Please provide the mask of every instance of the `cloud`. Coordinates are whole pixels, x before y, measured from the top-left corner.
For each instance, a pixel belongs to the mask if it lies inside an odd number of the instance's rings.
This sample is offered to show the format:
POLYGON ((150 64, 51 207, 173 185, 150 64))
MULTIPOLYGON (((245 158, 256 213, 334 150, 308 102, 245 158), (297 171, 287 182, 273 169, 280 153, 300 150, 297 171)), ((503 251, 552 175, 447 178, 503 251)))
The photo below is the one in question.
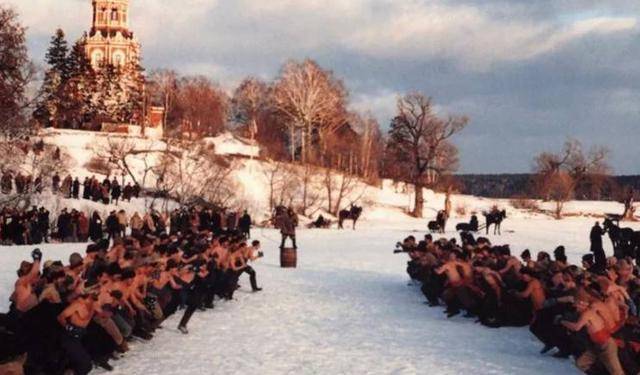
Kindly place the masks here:
MULTIPOLYGON (((394 114, 397 97, 409 91, 420 91, 432 97, 440 112, 470 115, 472 124, 455 140, 461 148, 462 170, 468 172, 528 171, 532 154, 546 148, 552 149, 568 135, 576 136, 586 143, 595 142, 610 146, 614 151, 614 162, 619 172, 638 173, 639 152, 637 148, 640 88, 634 82, 640 81, 639 2, 634 0, 319 0, 131 0, 132 28, 142 45, 143 63, 147 69, 170 68, 186 74, 203 74, 218 82, 229 92, 243 77, 250 75, 269 80, 276 76, 282 63, 289 59, 312 58, 344 80, 351 93, 351 108, 363 112, 372 112, 385 128, 394 114)), ((31 53, 36 63, 42 63, 49 38, 57 27, 62 27, 72 42, 90 27, 91 0, 4 0, 19 11, 24 24, 29 27, 28 40, 31 53)))
POLYGON ((386 122, 394 116, 396 112, 396 106, 398 98, 402 95, 401 93, 388 90, 383 90, 371 93, 360 93, 355 95, 351 101, 351 109, 363 113, 369 112, 375 115, 379 122, 384 126, 386 122))
POLYGON ((577 21, 567 25, 521 19, 493 18, 490 13, 474 6, 453 6, 441 4, 432 4, 426 5, 420 2, 408 2, 390 8, 383 18, 370 23, 347 39, 347 45, 351 48, 373 56, 384 56, 402 59, 448 59, 472 69, 487 70, 495 63, 525 60, 557 50, 567 44, 591 34, 607 34, 628 31, 637 28, 637 19, 632 17, 600 17, 577 21))

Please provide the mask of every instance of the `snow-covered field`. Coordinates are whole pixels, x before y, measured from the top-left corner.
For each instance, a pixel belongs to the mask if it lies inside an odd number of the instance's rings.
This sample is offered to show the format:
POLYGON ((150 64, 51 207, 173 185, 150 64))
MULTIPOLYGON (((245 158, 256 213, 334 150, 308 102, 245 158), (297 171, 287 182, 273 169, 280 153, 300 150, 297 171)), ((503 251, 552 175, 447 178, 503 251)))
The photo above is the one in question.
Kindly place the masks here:
MULTIPOLYGON (((284 373, 353 374, 369 373, 376 374, 459 374, 464 373, 501 374, 578 373, 570 361, 539 355, 540 345, 526 328, 488 329, 463 318, 446 319, 441 308, 427 308, 417 286, 409 286, 405 272, 406 256, 391 254, 395 242, 410 234, 421 235, 426 221, 408 220, 392 223, 373 219, 363 222, 358 231, 306 230, 299 232, 299 267, 294 270, 280 270, 275 231, 255 229, 254 235, 262 240, 267 256, 256 264, 258 280, 265 290, 257 294, 250 293, 247 279, 243 276, 235 302, 218 302, 215 310, 197 314, 192 320, 188 337, 176 331, 178 316, 167 321, 152 342, 133 344, 133 350, 115 364, 114 374, 280 374, 284 373)), ((593 220, 576 218, 559 221, 542 218, 516 218, 505 221, 502 237, 489 236, 496 243, 509 243, 517 253, 524 249, 552 251, 559 244, 566 245, 569 257, 575 261, 588 247, 588 232, 593 220)), ((31 248, 0 248, 0 308, 5 309, 19 260, 28 259, 31 248)), ((49 245, 44 248, 45 258, 67 258, 72 251, 82 250, 84 245, 49 245)))
MULTIPOLYGON (((377 187, 359 182, 343 205, 347 205, 350 198, 366 207, 357 230, 299 230, 299 269, 287 270, 279 269, 278 234, 272 230, 254 230, 255 236, 263 241, 266 257, 255 265, 264 292, 252 294, 244 275, 235 301, 218 303, 215 310, 196 314, 190 324, 190 334, 184 337, 175 329, 179 316, 171 317, 150 343, 137 343, 125 357, 115 363, 115 374, 286 374, 290 373, 319 374, 501 374, 578 373, 570 362, 539 355, 540 345, 525 328, 488 329, 463 318, 446 319, 440 308, 428 309, 417 285, 407 285, 406 256, 392 254, 395 243, 410 234, 421 238, 428 223, 444 205, 445 196, 425 189, 425 220, 416 220, 406 215, 412 204, 412 190, 387 180, 377 187)), ((552 252, 557 245, 564 245, 570 260, 576 264, 589 247, 588 232, 596 219, 606 213, 622 213, 622 205, 614 202, 568 202, 565 210, 572 216, 558 222, 547 216, 514 209, 508 201, 455 195, 452 199, 453 217, 448 224, 448 238, 456 235, 452 230, 457 222, 468 221, 471 214, 488 210, 495 206, 507 210, 508 217, 503 225, 501 237, 489 236, 495 244, 509 244, 516 255, 527 247, 534 254, 540 251, 552 252)), ((235 158, 233 179, 238 183, 238 208, 249 208, 255 221, 260 222, 269 215, 269 171, 274 165, 267 161, 235 158)), ((83 177, 88 173, 84 166, 92 157, 94 148, 105 145, 110 138, 102 134, 58 131, 45 136, 46 141, 59 145, 72 159, 71 174, 83 177)), ((32 247, 0 247, 0 310, 6 310, 20 260, 29 259, 32 247)), ((63 200, 45 193, 33 203, 46 205, 54 214, 64 207, 104 213, 117 208, 79 200, 63 200)), ((219 153, 255 156, 257 151, 241 141, 223 137, 213 141, 219 153)), ((85 244, 41 246, 45 258, 66 260, 73 251, 84 253, 85 244)), ((139 199, 116 207, 143 212, 152 202, 139 199)), ((163 145, 157 141, 130 138, 146 148, 162 150, 163 145)), ((319 189, 318 212, 326 215, 323 190, 319 189)), ((145 165, 138 157, 129 162, 136 174, 145 165)), ((612 250, 608 239, 604 249, 611 255, 612 250)), ((640 223, 630 225, 638 231, 640 223)))

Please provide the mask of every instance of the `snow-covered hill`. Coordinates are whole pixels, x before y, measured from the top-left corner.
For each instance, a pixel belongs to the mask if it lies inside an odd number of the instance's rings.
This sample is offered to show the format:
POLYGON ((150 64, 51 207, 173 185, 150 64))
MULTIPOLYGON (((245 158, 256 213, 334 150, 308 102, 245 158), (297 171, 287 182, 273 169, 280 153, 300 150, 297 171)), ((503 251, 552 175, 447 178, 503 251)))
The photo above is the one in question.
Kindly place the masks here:
MULTIPOLYGON (((410 224, 417 227, 426 225, 444 205, 445 195, 425 189, 425 219, 414 219, 405 214, 411 210, 413 202, 412 187, 386 180, 377 187, 322 169, 308 171, 304 168, 266 160, 259 158, 259 148, 246 140, 237 138, 229 134, 203 140, 201 144, 213 146, 217 155, 225 156, 231 163, 230 181, 233 185, 234 199, 227 203, 237 209, 248 208, 259 223, 270 215, 271 203, 301 206, 306 172, 312 175, 306 179, 309 207, 306 211, 307 215, 314 218, 320 213, 327 216, 328 206, 328 179, 331 183, 333 209, 340 194, 340 187, 345 188, 339 207, 344 208, 353 203, 365 206, 362 221, 367 222, 383 222, 391 226, 410 224)), ((43 131, 44 142, 56 145, 70 158, 70 174, 81 178, 97 174, 87 169, 92 160, 99 156, 109 155, 109 150, 117 146, 144 151, 143 153, 127 156, 127 164, 139 183, 143 182, 149 188, 155 188, 157 176, 150 170, 161 162, 163 153, 169 147, 166 142, 125 135, 56 129, 43 131)), ((514 208, 508 199, 492 199, 461 195, 452 195, 453 220, 468 220, 471 214, 489 210, 495 206, 507 210, 509 219, 538 217, 542 215, 514 208)), ((564 212, 569 216, 602 216, 607 213, 622 213, 623 205, 616 202, 580 202, 567 202, 564 212)), ((147 198, 122 207, 141 211, 153 203, 158 208, 158 203, 147 198)), ((44 195, 40 202, 46 203, 51 200, 59 207, 64 204, 44 195)), ((541 209, 552 211, 552 203, 539 203, 541 209)), ((66 202, 76 208, 81 208, 77 202, 66 202)), ((177 147, 194 147, 194 143, 177 147)), ((130 181, 130 177, 125 175, 125 180, 130 181)))
MULTIPOLYGON (((124 358, 115 363, 115 374, 286 373, 450 374, 469 373, 498 374, 578 373, 570 362, 539 355, 540 343, 524 328, 489 329, 462 318, 446 319, 440 310, 427 308, 417 287, 407 285, 406 256, 392 254, 393 244, 409 235, 424 236, 427 223, 444 205, 445 195, 426 190, 425 219, 415 219, 406 214, 412 203, 411 187, 384 180, 379 187, 349 180, 341 208, 353 201, 366 207, 357 231, 330 229, 300 229, 299 234, 299 269, 285 270, 278 268, 278 232, 270 229, 254 229, 254 237, 262 241, 267 256, 255 265, 263 292, 251 294, 244 276, 235 301, 218 303, 215 310, 199 313, 192 319, 189 336, 183 336, 175 330, 179 316, 171 317, 150 343, 134 343, 124 358)), ((557 245, 565 245, 570 261, 576 263, 589 246, 588 233, 595 216, 622 211, 622 205, 612 202, 571 202, 565 207, 570 216, 560 222, 546 215, 513 208, 509 201, 454 195, 452 199, 453 217, 444 236, 454 237, 453 225, 494 206, 507 209, 502 236, 487 235, 495 244, 510 244, 514 254, 524 250, 552 252, 557 245)), ((250 209, 258 221, 269 214, 269 200, 299 203, 305 179, 313 199, 310 217, 327 211, 327 180, 337 187, 345 184, 345 177, 325 170, 314 170, 307 180, 303 168, 258 159, 254 147, 225 136, 223 148, 215 144, 216 152, 229 156, 236 199, 232 204, 250 209)), ((53 131, 46 134, 45 141, 59 146, 70 159, 70 174, 81 177, 92 175, 85 167, 99 151, 119 140, 151 152, 133 156, 127 161, 139 179, 151 163, 157 162, 168 145, 164 142, 83 132, 53 131)), ((32 247, 0 247, 0 311, 6 311, 19 261, 28 259, 32 247)), ((116 207, 80 200, 68 200, 46 193, 37 198, 54 211, 62 207, 105 212, 116 207)), ((83 252, 86 244, 41 245, 45 259, 67 259, 73 251, 83 252)), ((128 211, 142 211, 156 202, 149 197, 119 205, 128 211)), ((605 252, 612 254, 610 242, 605 240, 605 252)), ((640 229, 640 223, 630 223, 633 228, 640 229)), ((332 202, 339 197, 333 189, 332 202)), ((152 176, 146 181, 153 187, 152 176)))

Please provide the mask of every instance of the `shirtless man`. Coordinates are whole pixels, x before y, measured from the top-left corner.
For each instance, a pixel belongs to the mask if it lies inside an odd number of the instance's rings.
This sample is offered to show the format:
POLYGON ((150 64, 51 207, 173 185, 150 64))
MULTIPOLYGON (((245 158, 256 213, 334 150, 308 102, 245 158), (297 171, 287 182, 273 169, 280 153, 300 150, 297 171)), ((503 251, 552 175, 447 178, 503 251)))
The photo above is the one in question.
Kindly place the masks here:
POLYGON ((591 344, 583 354, 576 359, 576 366, 584 372, 588 372, 598 360, 602 363, 611 375, 625 375, 618 357, 618 349, 607 328, 605 322, 595 309, 591 307, 587 299, 583 298, 578 298, 575 304, 576 310, 580 313, 580 317, 577 322, 561 321, 562 325, 571 331, 577 332, 586 327, 591 340, 591 344))
POLYGON ((499 272, 502 276, 504 276, 511 272, 516 275, 519 275, 520 271, 522 267, 522 264, 519 259, 514 256, 507 255, 507 261, 505 265, 499 272))
POLYGON ((103 312, 96 302, 98 298, 98 294, 94 293, 85 293, 70 304, 58 317, 58 321, 65 330, 61 344, 69 359, 71 367, 77 375, 84 375, 89 373, 92 369, 92 364, 91 357, 82 344, 82 339, 90 322, 96 312, 103 312))
POLYGON ((205 285, 204 281, 208 273, 208 272, 202 260, 196 260, 188 269, 189 278, 191 278, 191 282, 187 287, 187 306, 178 327, 179 331, 184 334, 188 334, 187 326, 193 314, 201 305, 203 300, 205 289, 205 285))
POLYGON ((458 270, 457 265, 457 257, 454 252, 450 252, 448 259, 443 265, 435 270, 436 274, 444 274, 447 278, 447 286, 456 286, 462 284, 462 278, 458 270))
POLYGON ((457 315, 459 311, 456 301, 457 288, 463 285, 463 279, 459 271, 459 266, 456 253, 453 251, 450 252, 448 261, 443 265, 435 270, 435 273, 439 275, 444 274, 446 275, 447 281, 445 286, 446 288, 442 296, 448 306, 446 311, 448 318, 457 315))
POLYGON ((38 298, 34 290, 34 285, 39 279, 40 266, 42 255, 39 249, 35 249, 32 253, 33 263, 23 262, 18 273, 19 277, 15 284, 15 291, 12 298, 15 305, 16 312, 21 315, 27 312, 33 308, 38 304, 38 298))
POLYGON ((534 276, 534 273, 531 269, 523 268, 520 273, 523 281, 527 283, 527 286, 525 290, 521 292, 516 292, 515 296, 521 299, 525 299, 530 298, 534 314, 543 308, 545 299, 546 299, 544 289, 540 281, 534 276))
POLYGON ((241 271, 248 274, 250 278, 251 287, 253 292, 257 292, 263 290, 257 286, 256 273, 255 271, 248 263, 256 260, 263 256, 263 254, 260 250, 260 242, 256 240, 252 241, 252 246, 248 246, 247 247, 245 243, 239 250, 244 258, 246 267, 241 271))

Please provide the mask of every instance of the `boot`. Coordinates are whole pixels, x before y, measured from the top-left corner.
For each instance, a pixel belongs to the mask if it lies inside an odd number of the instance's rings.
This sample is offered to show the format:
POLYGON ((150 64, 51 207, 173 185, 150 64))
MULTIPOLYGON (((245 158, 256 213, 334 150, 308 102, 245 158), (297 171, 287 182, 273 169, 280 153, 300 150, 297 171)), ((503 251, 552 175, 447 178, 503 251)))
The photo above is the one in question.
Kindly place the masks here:
POLYGON ((178 325, 178 329, 182 334, 186 334, 185 335, 189 333, 187 328, 184 326, 180 325, 179 327, 178 325))

